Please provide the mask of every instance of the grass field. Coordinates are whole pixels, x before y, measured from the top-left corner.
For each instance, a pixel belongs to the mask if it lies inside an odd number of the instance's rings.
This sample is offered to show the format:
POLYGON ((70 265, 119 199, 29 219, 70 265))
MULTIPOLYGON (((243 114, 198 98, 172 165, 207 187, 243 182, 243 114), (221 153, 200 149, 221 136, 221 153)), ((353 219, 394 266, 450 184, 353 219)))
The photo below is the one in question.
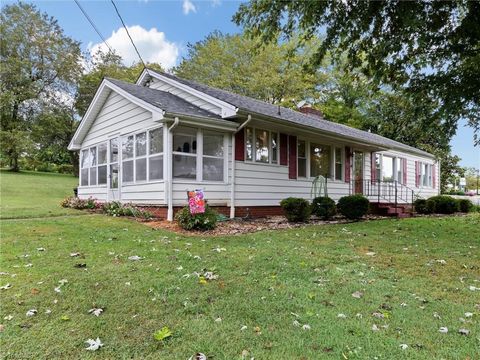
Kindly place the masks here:
MULTIPOLYGON (((187 359, 198 351, 217 359, 415 359, 480 359, 480 288, 480 243, 480 218, 478 214, 463 217, 426 218, 362 222, 345 225, 310 226, 286 231, 272 231, 229 237, 187 237, 152 229, 131 220, 92 215, 37 219, 1 220, 0 287, 10 283, 12 288, 0 290, 1 302, 0 318, 4 328, 0 335, 1 356, 6 359, 89 358, 187 359), (85 340, 99 337, 105 346, 95 352, 85 351, 85 340), (162 341, 154 340, 153 333, 165 326, 171 330, 172 336, 162 341), (196 276, 212 270, 219 279, 207 280, 196 276), (93 307, 103 308, 104 312, 97 317, 87 313, 93 307), (62 279, 67 280, 58 293, 54 290, 62 279), (25 315, 31 308, 39 312, 30 318, 25 315), (457 332, 462 328, 470 331, 467 337, 457 332), (135 255, 142 257, 139 261, 128 260, 135 255), (448 333, 439 332, 440 327, 448 327, 448 333), (70 253, 80 253, 79 257, 71 257, 70 253), (76 264, 87 264, 83 269, 76 264), (402 351, 401 344, 409 345, 402 351)), ((3 198, 4 187, 21 181, 12 176, 2 180, 2 208, 11 209, 8 202, 21 203, 16 197, 3 198)), ((47 215, 58 211, 52 200, 51 210, 47 206, 38 213, 47 215)), ((25 191, 20 197, 30 197, 25 191)))
POLYGON ((67 196, 73 195, 73 188, 78 185, 78 179, 70 175, 57 174, 53 173, 26 172, 14 173, 4 170, 0 170, 0 218, 22 218, 56 216, 68 214, 81 213, 74 210, 62 208, 58 206, 61 200, 67 196))

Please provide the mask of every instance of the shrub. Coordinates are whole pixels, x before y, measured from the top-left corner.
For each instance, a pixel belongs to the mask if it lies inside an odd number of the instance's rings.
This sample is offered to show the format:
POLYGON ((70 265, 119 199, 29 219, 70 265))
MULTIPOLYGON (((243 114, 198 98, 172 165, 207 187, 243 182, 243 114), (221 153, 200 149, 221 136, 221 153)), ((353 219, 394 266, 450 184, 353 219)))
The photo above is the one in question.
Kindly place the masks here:
POLYGON ((369 200, 362 195, 358 194, 356 195, 345 196, 341 198, 340 197, 337 207, 338 212, 347 218, 352 220, 356 220, 361 218, 366 215, 369 209, 369 200))
POLYGON ((81 210, 87 208, 87 200, 84 200, 77 197, 72 196, 65 198, 60 204, 62 207, 67 208, 72 208, 81 210))
POLYGON ((472 211, 474 207, 472 202, 470 200, 466 199, 459 199, 457 200, 458 204, 458 209, 460 212, 467 213, 472 211))
POLYGON ((326 220, 331 218, 332 217, 336 214, 336 206, 335 201, 328 197, 317 197, 313 199, 312 204, 312 213, 321 218, 326 220))
POLYGON ((303 198, 299 198, 289 197, 290 198, 283 199, 280 203, 283 210, 288 221, 293 222, 305 222, 309 219, 311 212, 311 208, 309 202, 303 198))
POLYGON ((176 215, 176 220, 180 227, 186 230, 199 230, 203 231, 215 229, 217 222, 217 212, 212 209, 207 205, 206 205, 204 213, 194 214, 192 215, 188 206, 186 206, 179 211, 176 215))
POLYGON ((74 169, 73 165, 69 164, 62 164, 57 166, 57 172, 64 174, 72 174, 74 173, 74 169))
POLYGON ((132 205, 128 204, 122 204, 116 200, 111 202, 107 202, 102 205, 102 211, 109 216, 117 217, 120 216, 128 216, 147 219, 150 219, 154 216, 150 212, 141 210, 132 205))
POLYGON ((429 208, 427 205, 427 200, 425 199, 416 199, 413 204, 414 206, 415 211, 420 214, 429 214, 431 213, 429 208))
POLYGON ((458 204, 456 200, 450 196, 444 195, 438 195, 427 199, 427 205, 428 209, 431 213, 448 214, 452 214, 458 210, 458 204))

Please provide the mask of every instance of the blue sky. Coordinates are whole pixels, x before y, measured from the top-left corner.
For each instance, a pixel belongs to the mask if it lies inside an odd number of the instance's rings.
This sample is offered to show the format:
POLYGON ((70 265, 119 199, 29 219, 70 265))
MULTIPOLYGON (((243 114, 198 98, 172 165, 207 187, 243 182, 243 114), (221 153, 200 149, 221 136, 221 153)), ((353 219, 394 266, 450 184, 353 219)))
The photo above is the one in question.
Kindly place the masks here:
MULTIPOLYGON (((187 44, 201 40, 214 30, 219 30, 225 33, 233 33, 242 30, 230 21, 239 6, 240 1, 212 0, 189 0, 167 1, 151 0, 125 1, 115 0, 117 6, 142 55, 146 61, 157 61, 167 68, 173 66, 185 55, 187 44)), ((90 51, 104 47, 101 40, 82 14, 73 0, 67 1, 34 1, 38 8, 56 18, 67 35, 81 42, 83 51, 90 51)), ((138 61, 134 51, 131 46, 112 5, 109 0, 99 1, 79 0, 82 6, 92 19, 109 44, 128 62, 138 61)), ((473 148, 473 131, 462 122, 458 128, 457 134, 452 140, 452 152, 462 158, 462 165, 480 168, 480 148, 473 148)), ((3 4, 10 2, 3 0, 3 4)))

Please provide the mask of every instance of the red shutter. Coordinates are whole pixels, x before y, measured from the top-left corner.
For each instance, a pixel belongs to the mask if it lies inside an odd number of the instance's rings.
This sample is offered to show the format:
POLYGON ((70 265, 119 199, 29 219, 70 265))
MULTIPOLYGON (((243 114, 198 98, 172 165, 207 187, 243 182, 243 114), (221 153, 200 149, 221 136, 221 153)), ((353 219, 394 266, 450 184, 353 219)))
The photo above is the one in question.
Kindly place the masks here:
POLYGON ((436 186, 436 168, 435 163, 432 167, 432 186, 435 190, 436 186))
POLYGON ((345 182, 350 182, 351 176, 351 151, 350 147, 345 147, 345 182))
POLYGON ((235 134, 235 160, 240 161, 244 161, 245 159, 245 129, 241 129, 240 131, 235 134))
POLYGON ((371 181, 374 182, 377 180, 376 177, 376 164, 375 157, 376 159, 376 155, 373 151, 371 154, 371 181))
POLYGON ((291 135, 287 138, 289 138, 289 179, 297 179, 297 137, 291 135))
POLYGON ((288 135, 280 133, 280 165, 287 165, 288 163, 288 135))
POLYGON ((419 187, 419 162, 417 161, 415 161, 415 186, 418 187, 419 187))
POLYGON ((407 185, 408 178, 407 173, 407 160, 405 157, 403 160, 403 184, 406 185, 407 185))

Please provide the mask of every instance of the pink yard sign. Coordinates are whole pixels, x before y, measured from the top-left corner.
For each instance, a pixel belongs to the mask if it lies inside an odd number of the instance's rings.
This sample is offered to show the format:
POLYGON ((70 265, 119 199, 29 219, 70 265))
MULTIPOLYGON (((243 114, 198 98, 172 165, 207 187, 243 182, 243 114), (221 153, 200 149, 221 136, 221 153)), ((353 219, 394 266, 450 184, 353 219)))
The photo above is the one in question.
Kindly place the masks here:
POLYGON ((196 190, 187 192, 188 198, 189 210, 192 215, 202 213, 206 212, 205 211, 205 203, 204 194, 203 190, 199 189, 196 190))

